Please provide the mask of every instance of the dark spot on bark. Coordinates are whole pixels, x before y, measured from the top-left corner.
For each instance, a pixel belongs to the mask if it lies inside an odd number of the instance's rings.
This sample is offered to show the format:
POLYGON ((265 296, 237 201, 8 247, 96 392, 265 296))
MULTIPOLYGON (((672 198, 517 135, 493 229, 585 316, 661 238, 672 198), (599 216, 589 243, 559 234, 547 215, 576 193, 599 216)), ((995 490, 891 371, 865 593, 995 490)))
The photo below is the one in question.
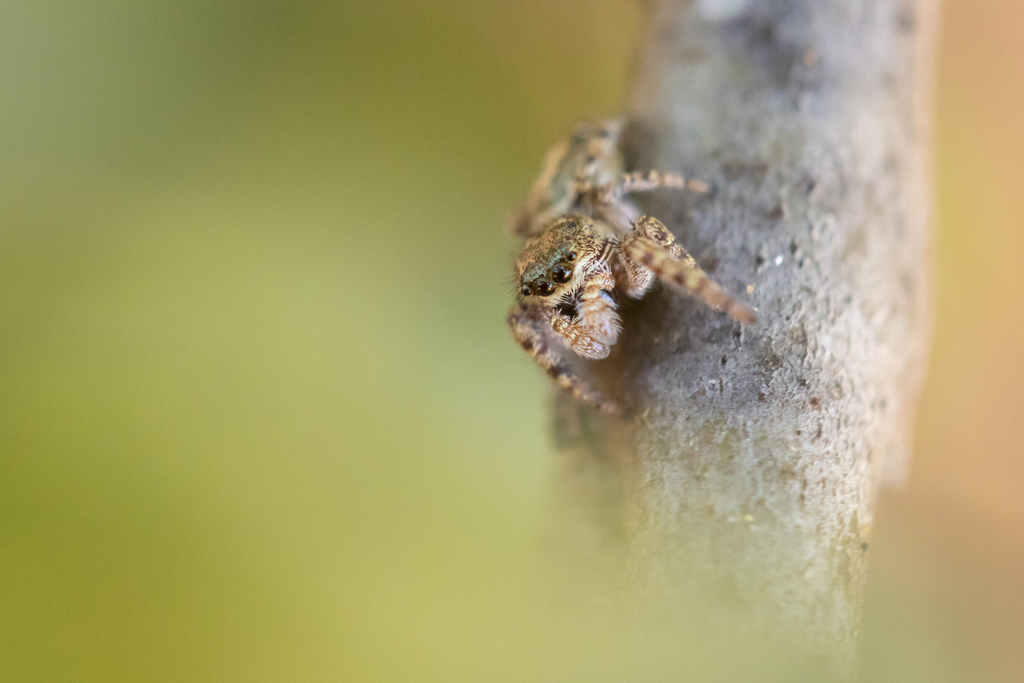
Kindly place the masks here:
MULTIPOLYGON (((777 25, 784 26, 790 24, 794 19, 782 16, 778 10, 759 12, 751 8, 739 18, 724 24, 726 39, 734 43, 734 49, 745 51, 748 60, 757 67, 768 77, 779 83, 787 83, 796 65, 801 63, 805 46, 795 44, 792 36, 787 33, 775 30, 777 25)), ((757 7, 759 3, 749 3, 757 7)))
POLYGON ((750 22, 749 34, 749 38, 752 42, 769 44, 774 42, 776 33, 774 25, 763 21, 759 23, 750 22))
POLYGON ((804 355, 806 352, 806 347, 808 343, 807 333, 803 325, 796 325, 787 332, 787 339, 792 346, 797 347, 797 351, 804 355))
POLYGON ((823 429, 821 424, 819 424, 815 435, 814 438, 816 440, 821 438, 823 434, 823 429))
POLYGON ((689 62, 698 61, 705 58, 705 52, 703 48, 699 46, 688 46, 683 48, 676 57, 680 62, 689 62))
POLYGON ((902 32, 907 33, 914 31, 917 26, 917 18, 915 9, 910 6, 904 6, 896 13, 896 25, 898 30, 902 32))
POLYGON ((744 168, 744 163, 739 160, 729 160, 723 163, 723 174, 730 180, 736 180, 743 174, 744 168))
POLYGON ((809 195, 816 188, 816 180, 812 177, 808 175, 804 175, 802 179, 797 184, 798 189, 809 195))
POLYGON ((720 364, 724 367, 727 363, 727 358, 726 356, 722 356, 720 360, 720 364))
POLYGON ((821 400, 817 397, 811 397, 809 402, 812 409, 816 411, 821 411, 821 400))
POLYGON ((790 243, 789 248, 791 255, 796 255, 799 250, 799 246, 794 238, 790 243))
POLYGON ((766 395, 762 392, 759 391, 757 395, 758 401, 763 402, 766 400, 766 395))
POLYGON ((755 182, 760 184, 764 179, 769 168, 769 164, 765 162, 753 162, 748 165, 748 173, 755 182))
POLYGON ((755 256, 755 268, 759 268, 763 266, 765 262, 765 258, 761 255, 759 254, 755 256))
POLYGON ((742 327, 738 324, 733 327, 732 331, 732 335, 734 339, 741 339, 742 335, 742 327))
POLYGON ((774 220, 781 220, 784 216, 784 210, 781 203, 777 203, 767 214, 767 218, 774 220))
POLYGON ((702 259, 700 262, 700 266, 705 272, 712 273, 716 271, 720 264, 720 259, 716 255, 702 259))
POLYGON ((652 150, 657 149, 658 133, 653 127, 635 119, 629 121, 620 135, 618 140, 624 168, 628 170, 639 168, 654 168, 658 163, 652 156, 652 150))
POLYGON ((738 159, 730 159, 723 162, 722 166, 723 172, 727 179, 735 181, 745 176, 757 183, 762 183, 769 168, 769 163, 761 161, 745 161, 738 159))
POLYGON ((800 436, 802 435, 802 431, 800 430, 796 430, 795 433, 796 436, 800 436))
POLYGON ((770 375, 783 366, 783 358, 774 350, 772 340, 768 339, 763 339, 757 353, 757 362, 761 369, 765 374, 770 375))
POLYGON ((867 551, 868 549, 868 543, 864 542, 862 542, 861 545, 861 550, 863 551, 867 551))

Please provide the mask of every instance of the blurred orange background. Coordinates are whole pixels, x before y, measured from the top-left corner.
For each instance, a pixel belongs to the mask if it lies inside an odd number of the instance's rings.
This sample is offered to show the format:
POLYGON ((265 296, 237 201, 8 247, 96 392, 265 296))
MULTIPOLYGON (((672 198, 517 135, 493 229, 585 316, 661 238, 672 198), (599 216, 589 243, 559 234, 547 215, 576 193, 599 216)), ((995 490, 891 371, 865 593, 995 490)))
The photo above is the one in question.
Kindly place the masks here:
MULTIPOLYGON (((578 119, 620 112, 640 15, 630 0, 495 3, 464 0, 413 2, 42 0, 2 4, 0 38, 0 681, 416 681, 629 680, 628 656, 581 624, 540 623, 530 600, 536 539, 548 502, 547 381, 509 339, 504 324, 513 243, 503 234, 503 216, 524 194, 546 147, 578 119)), ((947 1, 937 89, 936 338, 908 484, 883 495, 873 533, 863 661, 864 681, 1024 681, 1024 307, 1015 264, 1024 242, 1024 3, 947 1)))
POLYGON ((1017 255, 1024 253, 1024 67, 1024 4, 1008 1, 975 3, 947 0, 939 54, 936 111, 936 272, 937 320, 930 374, 918 419, 916 452, 906 490, 884 493, 877 518, 867 608, 865 680, 1024 681, 1024 389, 1024 306, 1017 255))

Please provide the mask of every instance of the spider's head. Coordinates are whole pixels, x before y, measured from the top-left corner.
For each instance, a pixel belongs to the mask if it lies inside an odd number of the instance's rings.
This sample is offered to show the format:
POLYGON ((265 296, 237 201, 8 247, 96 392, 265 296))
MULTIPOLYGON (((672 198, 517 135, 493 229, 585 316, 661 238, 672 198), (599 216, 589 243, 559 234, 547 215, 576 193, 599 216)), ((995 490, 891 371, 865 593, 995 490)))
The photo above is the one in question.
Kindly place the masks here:
POLYGON ((602 241, 595 230, 591 220, 579 214, 569 214, 555 220, 538 236, 528 241, 516 264, 517 284, 521 298, 533 296, 551 300, 562 300, 574 294, 582 284, 583 275, 591 264, 600 257, 602 241))

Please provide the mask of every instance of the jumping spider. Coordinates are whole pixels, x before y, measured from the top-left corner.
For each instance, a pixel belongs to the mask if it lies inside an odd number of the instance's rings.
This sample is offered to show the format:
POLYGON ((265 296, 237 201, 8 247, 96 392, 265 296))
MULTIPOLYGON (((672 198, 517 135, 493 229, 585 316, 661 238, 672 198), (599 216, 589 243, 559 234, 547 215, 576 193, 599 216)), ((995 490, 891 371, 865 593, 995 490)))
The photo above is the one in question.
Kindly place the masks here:
POLYGON ((567 347, 586 360, 607 358, 622 328, 614 295, 617 290, 634 299, 642 298, 656 276, 699 294, 711 306, 748 325, 756 322, 752 309, 736 301, 706 274, 659 220, 639 214, 626 195, 664 187, 706 192, 707 184, 662 172, 621 174, 617 146, 621 125, 617 120, 592 124, 581 124, 570 141, 553 146, 524 206, 515 219, 515 231, 528 239, 515 265, 517 300, 507 319, 516 340, 559 385, 604 412, 618 412, 618 406, 572 372, 565 356, 567 347))

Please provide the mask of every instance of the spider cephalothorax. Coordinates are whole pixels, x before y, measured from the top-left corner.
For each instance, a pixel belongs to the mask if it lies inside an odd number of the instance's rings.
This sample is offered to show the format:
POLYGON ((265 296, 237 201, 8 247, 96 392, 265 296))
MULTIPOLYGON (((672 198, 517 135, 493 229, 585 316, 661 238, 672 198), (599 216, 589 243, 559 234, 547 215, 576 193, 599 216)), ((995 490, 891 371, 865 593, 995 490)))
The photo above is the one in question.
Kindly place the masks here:
POLYGON ((615 245, 614 239, 593 220, 581 214, 572 213, 555 220, 540 234, 528 241, 516 266, 519 285, 519 308, 539 308, 548 320, 550 327, 561 335, 580 356, 595 359, 606 357, 618 336, 619 320, 615 303, 610 294, 615 285, 610 257, 615 245))
POLYGON ((517 302, 507 319, 517 341, 562 387, 607 412, 616 412, 619 408, 572 371, 565 357, 566 346, 584 359, 605 359, 619 336, 620 324, 615 295, 618 291, 631 298, 642 298, 656 276, 700 294, 708 304, 747 324, 755 321, 752 309, 732 299, 717 283, 713 282, 659 220, 640 215, 625 195, 661 187, 707 191, 706 184, 659 172, 622 174, 608 170, 616 163, 615 145, 620 127, 617 122, 583 125, 572 139, 553 148, 526 204, 515 220, 516 231, 528 237, 516 262, 517 302))
POLYGON ((604 236, 598 234, 592 221, 581 215, 570 214, 551 223, 547 230, 527 241, 516 265, 516 273, 522 297, 532 296, 547 297, 555 295, 563 298, 577 292, 582 282, 600 256, 605 242, 604 236))

